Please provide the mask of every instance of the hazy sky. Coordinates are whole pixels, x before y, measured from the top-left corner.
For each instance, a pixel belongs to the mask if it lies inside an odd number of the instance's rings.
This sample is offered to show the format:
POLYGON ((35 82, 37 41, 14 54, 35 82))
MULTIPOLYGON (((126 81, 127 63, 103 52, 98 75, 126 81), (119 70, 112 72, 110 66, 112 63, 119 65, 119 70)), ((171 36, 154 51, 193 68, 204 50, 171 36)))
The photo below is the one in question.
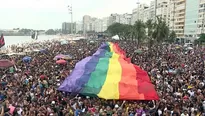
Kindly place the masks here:
MULTIPOLYGON (((71 0, 18 0, 0 0, 1 5, 0 10, 1 17, 0 18, 0 29, 4 29, 21 28, 44 29, 54 28, 61 28, 62 21, 63 22, 69 22, 70 20, 70 14, 69 14, 67 6, 71 4, 72 2, 73 10, 73 17, 74 21, 81 21, 84 14, 85 15, 89 15, 95 17, 100 18, 108 16, 112 13, 127 13, 125 12, 131 13, 133 8, 136 8, 136 4, 137 0, 71 0)), ((151 0, 140 0, 141 3, 144 3, 149 4, 151 0)))

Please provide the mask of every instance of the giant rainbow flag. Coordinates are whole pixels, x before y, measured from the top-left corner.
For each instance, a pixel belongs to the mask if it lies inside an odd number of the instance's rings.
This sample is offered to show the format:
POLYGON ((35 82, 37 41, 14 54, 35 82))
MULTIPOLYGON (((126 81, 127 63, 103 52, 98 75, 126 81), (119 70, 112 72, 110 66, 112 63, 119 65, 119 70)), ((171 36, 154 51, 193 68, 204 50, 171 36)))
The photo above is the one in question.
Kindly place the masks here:
POLYGON ((98 49, 95 54, 84 59, 78 62, 70 76, 65 79, 58 89, 60 91, 68 92, 87 95, 96 95, 101 98, 108 99, 113 99, 134 100, 158 100, 159 98, 156 91, 155 91, 154 87, 151 83, 149 78, 146 72, 139 67, 129 62, 126 57, 124 52, 119 48, 117 44, 108 42, 102 44, 98 49))

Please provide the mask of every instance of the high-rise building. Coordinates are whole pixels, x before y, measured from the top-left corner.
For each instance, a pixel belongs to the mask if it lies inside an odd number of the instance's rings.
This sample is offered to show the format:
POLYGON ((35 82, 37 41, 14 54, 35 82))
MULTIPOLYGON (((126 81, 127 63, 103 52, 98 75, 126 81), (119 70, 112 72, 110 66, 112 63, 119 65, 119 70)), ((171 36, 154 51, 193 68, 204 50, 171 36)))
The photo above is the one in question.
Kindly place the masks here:
POLYGON ((155 5, 155 1, 151 1, 150 3, 149 12, 149 18, 153 20, 154 22, 156 18, 155 13, 155 9, 156 9, 155 5))
MULTIPOLYGON (((201 31, 200 28, 202 27, 201 24, 202 26, 203 12, 201 15, 199 12, 199 8, 200 4, 199 6, 200 1, 198 0, 186 0, 186 6, 185 15, 186 13, 185 18, 184 32, 184 36, 189 39, 193 39, 197 38, 198 34, 202 32, 201 31)), ((202 9, 203 11, 203 8, 202 9)))
MULTIPOLYGON (((205 0, 201 0, 199 1, 198 10, 198 14, 197 29, 197 36, 198 38, 201 33, 205 33, 205 0)), ((195 4, 197 4, 196 2, 195 4)))
POLYGON ((132 14, 125 13, 125 14, 120 15, 120 18, 119 21, 120 19, 119 23, 124 24, 131 24, 131 20, 132 14))
POLYGON ((62 33, 65 34, 71 34, 71 28, 73 28, 73 33, 77 32, 76 31, 76 23, 71 23, 63 22, 62 25, 62 33), (72 25, 72 26, 71 27, 71 25, 72 25))
POLYGON ((109 17, 106 17, 102 18, 102 32, 106 31, 108 27, 109 17))
POLYGON ((162 20, 164 20, 167 24, 169 27, 169 6, 168 8, 169 4, 169 0, 157 0, 156 4, 157 2, 156 7, 156 16, 160 18, 162 18, 162 20))
POLYGON ((97 19, 95 20, 95 24, 94 31, 97 32, 104 32, 102 30, 103 24, 103 20, 101 19, 97 19))
POLYGON ((90 28, 91 16, 86 15, 84 16, 83 17, 83 31, 84 35, 87 31, 90 31, 90 28))
POLYGON ((109 17, 108 26, 109 26, 115 23, 120 23, 120 15, 116 13, 115 14, 111 14, 109 17))
POLYGON ((146 19, 148 19, 143 17, 149 17, 149 14, 151 13, 148 13, 149 9, 148 5, 144 4, 138 4, 138 7, 132 10, 132 14, 131 23, 133 26, 137 20, 145 21, 144 20, 146 19), (146 15, 145 13, 146 11, 146 15))
POLYGON ((81 33, 83 30, 83 22, 82 21, 78 21, 77 23, 76 21, 76 33, 81 33))
POLYGON ((145 10, 144 8, 143 19, 142 21, 144 22, 147 22, 147 20, 151 19, 150 14, 150 8, 146 8, 145 10))
POLYGON ((186 1, 187 0, 173 0, 169 3, 172 4, 173 8, 171 9, 173 9, 171 16, 170 14, 171 19, 170 23, 173 24, 169 26, 172 27, 172 31, 173 29, 176 33, 177 37, 179 37, 183 38, 184 36, 184 31, 185 17, 186 1))

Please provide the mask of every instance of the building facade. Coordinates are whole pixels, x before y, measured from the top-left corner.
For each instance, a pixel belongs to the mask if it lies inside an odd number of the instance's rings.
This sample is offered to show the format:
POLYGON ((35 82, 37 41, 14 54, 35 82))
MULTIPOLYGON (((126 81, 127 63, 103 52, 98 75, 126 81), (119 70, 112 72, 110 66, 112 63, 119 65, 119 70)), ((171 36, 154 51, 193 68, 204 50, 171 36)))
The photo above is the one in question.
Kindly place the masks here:
POLYGON ((137 8, 133 9, 132 12, 131 24, 134 25, 137 20, 145 21, 143 20, 148 19, 145 17, 149 17, 150 12, 149 14, 148 11, 149 13, 149 6, 145 4, 138 4, 137 8), (145 13, 146 11, 146 15, 145 13))
POLYGON ((83 17, 83 31, 84 35, 87 31, 90 31, 90 27, 91 17, 92 16, 86 15, 84 16, 83 17))
POLYGON ((108 22, 108 26, 109 26, 115 23, 120 23, 120 15, 116 13, 115 14, 111 14, 109 17, 108 22))
POLYGON ((82 21, 78 21, 77 23, 76 21, 76 33, 82 33, 83 31, 83 22, 82 21))
POLYGON ((170 21, 169 16, 170 18, 169 10, 169 6, 168 8, 169 4, 169 0, 157 0, 156 5, 156 16, 160 18, 165 21, 168 25, 169 27, 169 19, 170 21))
POLYGON ((184 36, 184 31, 185 17, 186 1, 187 0, 175 0, 174 3, 174 30, 176 33, 177 37, 179 37, 183 38, 184 36))
POLYGON ((73 28, 73 33, 76 33, 76 23, 72 23, 64 22, 62 24, 62 33, 65 34, 71 34, 71 28, 73 28))
POLYGON ((124 24, 131 24, 131 20, 132 14, 124 13, 126 14, 121 14, 119 18, 120 18, 119 21, 120 19, 119 23, 124 24))
POLYGON ((150 3, 149 12, 149 18, 153 20, 154 22, 156 18, 155 11, 156 7, 155 6, 156 2, 155 1, 151 1, 150 3))
MULTIPOLYGON (((197 15, 201 15, 199 13, 199 0, 186 0, 186 6, 185 15, 186 13, 185 17, 184 32, 185 39, 186 38, 188 38, 192 39, 197 38, 198 34, 199 34, 198 31, 200 32, 200 30, 198 30, 198 23, 201 28, 200 24, 202 21, 200 17, 197 15), (198 22, 199 20, 199 24, 198 22)), ((201 17, 203 17, 202 15, 201 17)))
POLYGON ((199 8, 198 11, 198 15, 197 30, 197 37, 198 35, 198 38, 201 33, 205 33, 205 0, 199 0, 199 6, 198 4, 199 8))
POLYGON ((108 27, 109 17, 106 17, 102 18, 102 32, 106 31, 108 27))
POLYGON ((103 20, 101 19, 97 19, 95 20, 95 24, 94 31, 97 32, 102 32, 103 24, 103 20))

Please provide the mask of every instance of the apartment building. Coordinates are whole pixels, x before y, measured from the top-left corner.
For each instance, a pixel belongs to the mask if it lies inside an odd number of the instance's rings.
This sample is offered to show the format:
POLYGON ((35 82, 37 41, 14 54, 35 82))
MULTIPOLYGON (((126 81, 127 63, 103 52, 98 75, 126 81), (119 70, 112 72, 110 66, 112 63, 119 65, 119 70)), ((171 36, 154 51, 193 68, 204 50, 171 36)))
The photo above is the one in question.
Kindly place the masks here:
POLYGON ((87 31, 90 31, 90 27, 91 17, 92 16, 86 15, 84 16, 83 17, 83 31, 84 35, 87 31))
POLYGON ((102 32, 106 31, 108 27, 108 25, 109 17, 105 17, 103 18, 102 19, 102 32))
POLYGON ((120 15, 120 19, 119 23, 126 24, 131 24, 131 20, 132 14, 124 13, 126 14, 122 14, 120 15))
POLYGON ((151 19, 150 12, 150 8, 149 7, 145 9, 144 8, 143 15, 143 20, 141 21, 146 22, 147 22, 147 20, 151 19))
POLYGON ((108 26, 112 25, 114 23, 120 23, 120 15, 116 13, 115 14, 111 14, 109 17, 108 22, 108 26))
POLYGON ((138 7, 132 10, 132 14, 131 23, 133 26, 137 20, 139 20, 143 21, 147 19, 149 16, 150 18, 149 14, 150 16, 149 10, 149 6, 145 4, 138 4, 138 7))
POLYGON ((156 1, 152 1, 150 2, 149 11, 149 18, 153 20, 154 22, 156 18, 155 14, 155 12, 156 6, 155 8, 156 1))
POLYGON ((156 16, 163 19, 167 24, 169 27, 169 16, 170 18, 169 9, 169 0, 157 0, 156 5, 156 16))
POLYGON ((184 37, 184 31, 185 17, 186 1, 187 0, 177 0, 173 1, 174 3, 174 30, 176 33, 177 37, 184 37))
POLYGON ((82 32, 83 30, 83 22, 82 21, 78 21, 77 23, 76 21, 76 33, 82 32))
POLYGON ((65 34, 71 34, 71 30, 72 30, 74 34, 76 31, 76 23, 72 23, 64 22, 62 24, 62 33, 65 34), (71 29, 72 27, 73 29, 74 30, 71 29))
POLYGON ((201 33, 205 33, 205 0, 199 0, 198 11, 198 15, 197 30, 197 36, 198 38, 201 33))
POLYGON ((101 19, 97 19, 95 20, 95 24, 94 31, 97 32, 102 32, 103 24, 103 20, 101 19))
POLYGON ((201 26, 202 22, 203 14, 200 13, 199 15, 199 6, 200 0, 186 0, 186 4, 185 17, 184 32, 185 39, 186 38, 187 38, 191 40, 197 38, 199 33, 201 33, 202 25, 201 26))

